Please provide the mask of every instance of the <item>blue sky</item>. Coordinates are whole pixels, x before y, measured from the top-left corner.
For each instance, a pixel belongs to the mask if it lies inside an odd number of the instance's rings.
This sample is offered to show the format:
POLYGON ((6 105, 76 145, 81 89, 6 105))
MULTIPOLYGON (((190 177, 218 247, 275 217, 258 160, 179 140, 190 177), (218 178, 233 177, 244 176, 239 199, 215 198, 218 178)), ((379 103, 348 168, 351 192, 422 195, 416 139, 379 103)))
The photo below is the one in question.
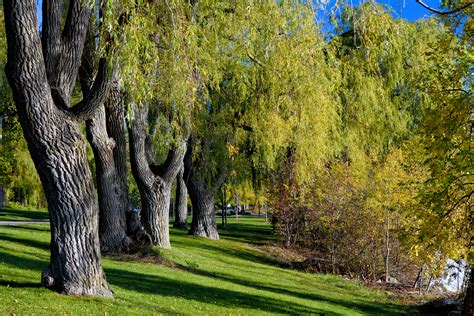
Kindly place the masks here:
MULTIPOLYGON (((394 18, 403 18, 410 21, 414 21, 420 18, 428 17, 431 13, 430 11, 424 8, 414 0, 376 0, 376 2, 387 5, 392 8, 394 18)), ((439 8, 442 0, 423 0, 424 3, 430 6, 435 8, 439 8)), ((337 0, 311 0, 315 3, 327 3, 327 8, 329 8, 335 4, 337 0)), ((355 6, 365 1, 363 0, 342 0, 346 3, 351 4, 355 6)))
MULTIPOLYGON (((424 8, 420 5, 414 0, 377 0, 377 2, 387 4, 395 11, 393 13, 396 18, 402 18, 406 19, 410 21, 414 21, 418 19, 429 15, 431 12, 424 8)), ((430 6, 438 8, 440 4, 441 0, 424 0, 424 2, 430 6)), ((38 11, 38 16, 39 24, 41 25, 42 18, 41 15, 41 6, 42 0, 36 0, 38 11)), ((355 5, 356 5, 364 0, 346 0, 346 1, 355 5)), ((323 0, 312 0, 318 2, 326 2, 323 0)), ((335 2, 334 0, 327 2, 331 3, 335 2)))
MULTIPOLYGON (((378 2, 387 4, 393 8, 394 12, 394 16, 398 18, 403 18, 412 21, 425 17, 430 15, 430 11, 424 8, 420 5, 414 0, 381 0, 376 2, 378 2)), ((424 3, 436 8, 439 8, 441 0, 424 0, 424 3)))

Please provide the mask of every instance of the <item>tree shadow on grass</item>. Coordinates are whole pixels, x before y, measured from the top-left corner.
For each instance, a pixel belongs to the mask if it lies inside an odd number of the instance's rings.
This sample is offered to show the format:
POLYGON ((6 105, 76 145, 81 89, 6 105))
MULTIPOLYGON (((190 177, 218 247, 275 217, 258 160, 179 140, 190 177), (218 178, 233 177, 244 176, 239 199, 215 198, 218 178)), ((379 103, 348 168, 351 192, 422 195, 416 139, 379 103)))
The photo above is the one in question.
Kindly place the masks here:
MULTIPOLYGON (((244 221, 249 218, 242 218, 242 223, 229 223, 225 228, 219 223, 217 224, 218 232, 220 236, 227 240, 231 240, 244 243, 251 243, 258 244, 265 243, 269 241, 277 240, 277 236, 274 235, 272 226, 263 223, 260 225, 244 221)), ((183 229, 171 228, 174 221, 170 220, 170 227, 173 235, 180 235, 182 236, 187 235, 188 229, 183 229)), ((188 227, 190 227, 190 221, 188 227)))
POLYGON ((16 220, 15 217, 17 217, 20 219, 26 218, 31 219, 49 219, 48 212, 42 211, 24 210, 5 208, 7 209, 0 209, 0 220, 7 220, 4 218, 8 218, 8 220, 16 220))
MULTIPOLYGON (((3 279, 0 279, 0 287, 16 288, 25 289, 43 288, 40 282, 40 274, 42 270, 49 262, 33 258, 26 258, 14 255, 3 251, 4 248, 0 246, 0 265, 3 264, 16 268, 24 270, 35 270, 38 274, 38 282, 19 281, 11 280, 5 280, 6 276, 2 276, 3 279)), ((127 305, 133 304, 140 307, 140 309, 145 308, 151 312, 162 314, 176 314, 176 311, 175 311, 141 301, 135 301, 126 297, 120 298, 120 299, 127 302, 127 305)), ((83 296, 81 299, 85 303, 90 299, 100 301, 100 298, 83 296)), ((45 288, 44 288, 45 291, 51 291, 45 288)))
POLYGON ((43 268, 49 264, 49 261, 33 258, 27 258, 11 254, 11 249, 7 249, 0 246, 0 264, 5 264, 14 268, 29 270, 36 270, 41 272, 43 268))
POLYGON ((8 241, 22 244, 26 246, 37 248, 45 250, 49 250, 50 246, 49 242, 45 242, 34 240, 16 237, 11 235, 0 233, 0 241, 8 241))
POLYGON ((216 259, 225 262, 224 258, 227 257, 234 257, 241 260, 245 260, 266 265, 276 266, 282 268, 288 268, 289 264, 283 261, 265 254, 264 253, 260 253, 250 249, 246 249, 243 247, 235 248, 227 247, 221 244, 211 245, 208 240, 201 237, 191 237, 183 241, 179 240, 172 240, 172 245, 177 245, 183 248, 188 248, 188 247, 205 249, 217 254, 221 254, 225 256, 217 256, 216 259))
MULTIPOLYGON (((321 313, 328 314, 327 311, 315 309, 285 301, 252 295, 234 291, 217 288, 186 282, 178 281, 160 276, 148 275, 130 271, 117 269, 106 269, 106 276, 111 285, 120 287, 131 291, 149 294, 154 294, 169 297, 181 297, 185 299, 221 306, 225 308, 239 307, 244 308, 289 314, 294 313, 300 314, 321 313)), ((26 258, 14 255, 0 250, 0 257, 2 263, 19 269, 40 271, 49 262, 32 258, 26 258)), ((41 287, 40 283, 0 280, 0 286, 7 286, 13 288, 37 288, 41 287)), ((158 312, 165 311, 159 307, 147 304, 146 308, 158 312)), ((124 301, 129 301, 125 296, 124 301)), ((329 313, 336 315, 338 313, 329 313)))
POLYGON ((49 233, 50 232, 50 228, 49 223, 45 222, 44 224, 30 224, 18 225, 14 225, 2 226, 2 229, 13 230, 18 230, 16 229, 25 230, 36 231, 40 232, 49 233))
POLYGON ((244 223, 234 223, 230 224, 224 229, 218 231, 223 240, 229 240, 238 242, 243 246, 239 247, 229 247, 224 244, 218 242, 214 242, 202 237, 192 236, 187 235, 186 231, 178 230, 172 230, 171 240, 171 244, 179 246, 182 248, 199 248, 207 250, 230 257, 234 257, 238 259, 251 261, 262 264, 276 266, 282 268, 290 268, 289 263, 285 261, 261 252, 249 249, 248 244, 261 244, 276 240, 271 227, 254 225, 250 223, 242 222, 244 223), (186 239, 177 239, 173 237, 181 237, 186 239))
MULTIPOLYGON (((252 281, 227 275, 217 274, 198 269, 177 264, 176 267, 193 273, 233 283, 279 294, 286 295, 309 300, 322 301, 352 309, 362 310, 371 314, 406 314, 406 307, 395 304, 370 302, 368 297, 356 294, 352 295, 352 299, 336 299, 319 295, 286 289, 281 287, 270 286, 266 284, 252 281)), ((246 246, 235 248, 227 247, 221 244, 210 245, 208 240, 196 237, 190 237, 185 240, 173 240, 172 244, 185 248, 189 247, 205 249, 209 251, 220 255, 215 256, 216 260, 225 262, 224 257, 234 257, 241 260, 245 260, 266 265, 276 266, 282 268, 288 268, 289 264, 278 259, 251 249, 246 249, 246 246)), ((245 222, 241 224, 232 224, 233 228, 225 233, 219 232, 221 236, 227 239, 232 239, 245 243, 252 241, 265 239, 261 237, 269 233, 262 230, 254 226, 249 228, 245 222)), ((272 236, 266 239, 275 239, 272 236)), ((235 264, 230 261, 225 263, 235 264)), ((343 295, 344 291, 339 294, 343 295)))
POLYGON ((225 237, 225 239, 230 240, 238 241, 248 243, 252 243, 259 244, 270 241, 273 241, 277 239, 275 235, 273 234, 273 230, 271 226, 259 226, 243 222, 245 223, 232 223, 227 225, 227 227, 223 228, 219 224, 218 226, 219 230, 218 231, 221 237, 225 237))
POLYGON ((182 281, 178 281, 160 276, 143 274, 124 270, 110 268, 105 270, 109 283, 132 291, 165 296, 181 297, 187 300, 192 300, 224 307, 225 308, 244 308, 264 311, 269 312, 289 314, 325 314, 340 315, 336 313, 309 307, 291 302, 277 299, 253 295, 235 291, 182 281))
MULTIPOLYGON (((221 306, 225 308, 238 307, 277 313, 294 314, 338 314, 326 310, 322 310, 294 303, 289 301, 248 294, 240 292, 166 278, 162 276, 150 275, 124 270, 111 268, 106 270, 107 279, 113 285, 137 292, 167 296, 181 297, 185 299, 221 306)), ((196 270, 192 273, 200 274, 217 279, 270 292, 297 297, 314 301, 320 301, 348 308, 354 308, 375 314, 397 314, 396 306, 390 307, 367 303, 355 302, 350 302, 346 300, 337 300, 333 298, 312 294, 296 292, 281 288, 277 288, 259 283, 223 275, 212 274, 205 271, 196 270)), ((22 269, 40 271, 48 264, 47 260, 41 260, 34 258, 25 258, 0 250, 0 261, 12 267, 22 269)), ((8 286, 14 288, 36 288, 42 286, 38 283, 0 280, 0 286, 8 286)))
POLYGON ((181 269, 196 274, 236 284, 253 288, 259 290, 271 292, 278 294, 286 295, 307 300, 316 301, 322 301, 352 309, 355 309, 373 314, 396 315, 402 315, 406 314, 403 306, 395 304, 388 304, 365 302, 361 302, 360 299, 364 300, 368 297, 350 294, 354 298, 352 299, 343 298, 337 299, 321 295, 289 290, 282 287, 275 287, 262 283, 234 277, 227 274, 218 274, 202 270, 187 267, 180 265, 176 265, 176 268, 181 269))

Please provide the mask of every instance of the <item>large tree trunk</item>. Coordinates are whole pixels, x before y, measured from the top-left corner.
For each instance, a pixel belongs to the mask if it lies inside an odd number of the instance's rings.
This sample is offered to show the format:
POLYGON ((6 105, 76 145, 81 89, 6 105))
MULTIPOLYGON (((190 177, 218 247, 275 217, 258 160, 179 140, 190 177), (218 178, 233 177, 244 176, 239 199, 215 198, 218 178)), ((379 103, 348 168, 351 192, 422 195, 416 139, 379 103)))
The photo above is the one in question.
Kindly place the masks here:
POLYGON ((142 204, 141 216, 143 226, 152 244, 157 245, 162 248, 171 248, 169 233, 169 210, 171 191, 171 187, 164 182, 156 181, 152 190, 149 190, 145 188, 141 194, 142 204))
POLYGON ((114 139, 115 143, 113 150, 113 154, 118 180, 117 187, 119 192, 117 193, 116 197, 119 201, 120 207, 126 212, 132 211, 130 209, 128 193, 127 164, 126 139, 125 112, 124 109, 124 98, 123 94, 120 90, 117 80, 112 86, 109 96, 105 104, 106 116, 106 122, 107 132, 110 137, 114 139))
POLYGON ((146 129, 147 125, 148 109, 139 108, 136 106, 133 107, 133 117, 129 123, 130 155, 132 169, 132 173, 137 183, 140 193, 142 205, 141 216, 141 220, 146 233, 150 242, 163 248, 170 248, 169 229, 169 211, 171 191, 171 185, 180 168, 184 154, 184 142, 182 148, 174 147, 169 151, 166 161, 161 166, 156 166, 153 161, 152 153, 149 152, 151 144, 146 129))
POLYGON ((105 105, 107 134, 116 141, 113 150, 113 154, 118 180, 117 186, 118 190, 116 197, 119 200, 120 208, 123 209, 126 215, 126 232, 129 237, 134 240, 139 240, 143 229, 138 215, 133 212, 129 201, 128 188, 128 180, 126 135, 125 114, 124 96, 119 87, 117 80, 112 87, 111 92, 105 105))
POLYGON ((188 145, 188 149, 184 158, 184 176, 193 208, 191 227, 189 231, 189 234, 208 238, 216 240, 220 238, 219 237, 215 220, 214 205, 214 198, 210 189, 205 182, 197 178, 196 172, 193 170, 192 153, 192 149, 191 145, 188 145))
POLYGON ((184 168, 183 166, 177 176, 176 194, 176 198, 174 212, 174 217, 175 217, 173 226, 180 229, 187 228, 187 190, 185 182, 183 177, 184 175, 184 168))
POLYGON ((98 233, 98 207, 91 175, 86 157, 85 144, 80 131, 79 125, 67 120, 63 117, 59 116, 51 120, 47 120, 44 116, 44 122, 51 127, 43 126, 43 133, 35 137, 24 128, 24 132, 37 169, 43 184, 48 203, 51 231, 51 259, 50 268, 46 269, 43 275, 43 284, 64 293, 77 295, 90 294, 111 297, 111 292, 105 280, 100 263, 100 254, 98 233), (62 134, 62 138, 70 140, 65 142, 57 141, 56 144, 44 142, 41 147, 32 144, 48 138, 54 140, 55 133, 62 134), (57 120, 63 121, 61 125, 57 120))
MULTIPOLYGON (((126 175, 122 153, 123 148, 116 151, 116 147, 123 147, 124 129, 123 118, 123 101, 121 92, 117 81, 115 81, 110 90, 105 105, 101 105, 92 118, 86 122, 87 137, 93 150, 95 161, 99 208, 99 233, 101 249, 104 252, 116 252, 129 248, 129 239, 126 234, 127 229, 126 222, 126 212, 128 208, 127 193, 126 183, 123 179, 126 175), (118 142, 110 136, 107 121, 111 124, 118 142), (120 132, 120 122, 115 122, 120 119, 120 113, 122 113, 122 132, 120 132), (109 117, 111 112, 115 117, 109 117)), ((85 98, 90 92, 94 75, 94 63, 96 54, 94 30, 90 27, 84 49, 80 71, 80 77, 81 87, 85 98)))
POLYGON ((90 96, 77 105, 69 109, 70 95, 76 79, 90 12, 90 4, 82 1, 71 1, 68 15, 61 38, 59 4, 53 1, 43 0, 43 6, 47 14, 43 15, 43 48, 39 37, 36 13, 36 6, 34 0, 4 0, 4 7, 8 49, 7 76, 11 86, 20 121, 29 150, 41 180, 48 203, 51 231, 51 251, 50 266, 44 270, 42 280, 44 285, 64 293, 78 295, 88 294, 112 297, 112 293, 105 279, 100 262, 100 252, 98 230, 98 205, 91 173, 87 161, 85 143, 80 128, 79 122, 97 109, 105 98, 109 86, 106 76, 106 64, 102 62, 99 73, 90 96))
POLYGON ((107 135, 106 125, 105 109, 103 105, 97 112, 93 119, 87 122, 87 135, 93 151, 95 159, 97 186, 99 201, 99 233, 101 249, 104 252, 111 252, 120 251, 128 248, 129 244, 128 238, 126 234, 126 206, 121 198, 123 194, 120 179, 115 164, 113 150, 115 143, 113 139, 107 135))
POLYGON ((191 178, 187 181, 188 190, 193 207, 192 224, 188 234, 199 236, 206 237, 216 240, 219 239, 215 220, 214 207, 214 198, 209 189, 202 183, 196 182, 191 178))
MULTIPOLYGON (((98 208, 92 176, 88 167, 84 140, 81 133, 79 124, 58 111, 55 111, 53 101, 42 92, 37 91, 22 103, 20 97, 15 97, 25 137, 36 168, 40 176, 48 203, 51 231, 51 261, 50 266, 43 275, 43 284, 64 293, 77 295, 90 294, 111 297, 112 294, 105 280, 100 263, 100 253, 98 231, 98 208), (41 108, 33 108, 33 104, 40 104, 44 102, 41 108)), ((14 95, 22 93, 20 87, 13 84, 14 95)), ((48 87, 44 87, 46 92, 48 87)))

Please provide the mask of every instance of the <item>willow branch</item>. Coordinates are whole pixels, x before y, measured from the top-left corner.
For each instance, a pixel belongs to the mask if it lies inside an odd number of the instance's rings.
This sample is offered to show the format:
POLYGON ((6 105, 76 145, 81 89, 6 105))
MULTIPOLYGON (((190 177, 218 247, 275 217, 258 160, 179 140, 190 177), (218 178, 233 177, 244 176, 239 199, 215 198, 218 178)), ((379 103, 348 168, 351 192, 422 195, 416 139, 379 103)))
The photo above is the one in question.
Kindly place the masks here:
POLYGON ((442 15, 448 15, 452 14, 457 13, 472 6, 474 3, 474 2, 471 2, 465 5, 455 9, 448 11, 442 11, 432 7, 426 4, 421 0, 417 0, 415 1, 426 9, 432 12, 442 15))

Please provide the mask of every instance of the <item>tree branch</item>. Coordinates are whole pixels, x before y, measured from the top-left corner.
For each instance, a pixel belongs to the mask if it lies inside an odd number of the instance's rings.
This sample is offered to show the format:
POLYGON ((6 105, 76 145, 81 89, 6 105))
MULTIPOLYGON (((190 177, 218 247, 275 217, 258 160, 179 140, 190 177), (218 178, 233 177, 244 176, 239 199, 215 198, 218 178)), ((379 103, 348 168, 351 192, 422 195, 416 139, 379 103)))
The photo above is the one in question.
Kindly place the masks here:
POLYGON ((34 1, 11 0, 4 0, 3 3, 7 48, 7 62, 5 66, 5 72, 13 92, 13 96, 17 105, 25 102, 25 98, 29 98, 35 94, 31 92, 33 90, 42 95, 35 100, 37 108, 45 105, 40 100, 48 99, 49 87, 47 80, 47 75, 44 67, 36 66, 43 63, 41 40, 38 30, 37 13, 36 6, 34 1))
POLYGON ((468 95, 470 95, 472 94, 468 91, 464 89, 460 88, 453 88, 451 89, 447 89, 444 91, 451 92, 461 92, 468 95))
POLYGON ((182 168, 184 156, 186 151, 186 142, 183 141, 179 146, 173 146, 169 151, 166 160, 159 166, 154 168, 154 173, 161 178, 165 182, 169 184, 173 181, 176 176, 181 168, 182 168))
POLYGON ((474 3, 474 2, 472 2, 458 8, 448 11, 442 11, 432 7, 426 4, 421 0, 417 0, 415 1, 426 9, 437 14, 444 15, 448 15, 452 14, 457 13, 472 6, 474 3))
POLYGON ((79 70, 79 80, 82 92, 83 98, 84 98, 89 94, 94 81, 94 65, 98 57, 95 45, 95 38, 97 31, 90 21, 89 24, 89 29, 87 33, 82 56, 81 60, 81 64, 79 70))
POLYGON ((82 120, 86 120, 92 118, 97 108, 102 105, 105 101, 108 94, 109 90, 112 80, 113 75, 109 73, 107 62, 105 58, 101 58, 99 62, 99 66, 98 73, 94 82, 89 92, 85 98, 80 102, 76 105, 66 110, 66 111, 77 119, 82 120))
POLYGON ((255 63, 263 68, 267 68, 268 66, 263 63, 251 54, 248 48, 249 47, 246 47, 246 51, 247 55, 251 61, 255 62, 255 63))
POLYGON ((129 133, 130 153, 130 161, 133 175, 138 184, 150 188, 152 187, 155 180, 154 174, 151 169, 147 158, 145 141, 146 137, 146 125, 147 109, 140 108, 134 104, 132 106, 133 115, 131 119, 127 120, 129 133))
POLYGON ((68 99, 70 96, 76 82, 77 73, 80 65, 85 39, 91 13, 91 0, 70 0, 69 8, 61 38, 61 55, 59 61, 58 69, 55 80, 51 81, 52 86, 58 89, 64 99, 68 99))
POLYGON ((280 79, 282 78, 280 72, 276 69, 265 64, 258 59, 250 52, 248 47, 245 47, 247 55, 251 61, 252 61, 258 65, 263 68, 266 68, 272 70, 280 79))
POLYGON ((41 37, 43 54, 48 80, 48 81, 53 82, 57 80, 55 78, 58 74, 58 61, 60 56, 61 50, 61 0, 43 0, 42 7, 43 16, 41 37))
POLYGON ((459 198, 455 203, 449 210, 444 213, 441 219, 442 220, 446 218, 460 205, 462 201, 466 199, 469 201, 471 197, 474 193, 474 191, 471 191, 471 192, 459 198))

